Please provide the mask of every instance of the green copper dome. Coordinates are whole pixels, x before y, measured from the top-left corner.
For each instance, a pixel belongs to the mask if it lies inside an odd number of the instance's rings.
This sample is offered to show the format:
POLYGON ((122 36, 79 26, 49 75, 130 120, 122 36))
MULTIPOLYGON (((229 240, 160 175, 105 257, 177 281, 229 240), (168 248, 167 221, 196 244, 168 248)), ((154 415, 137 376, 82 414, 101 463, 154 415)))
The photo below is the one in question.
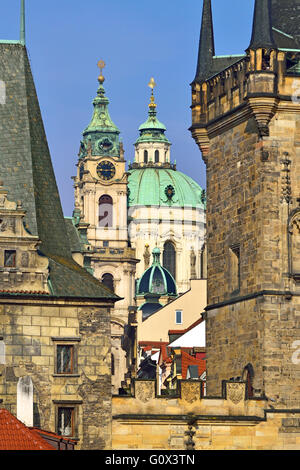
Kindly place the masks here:
POLYGON ((163 206, 180 207, 187 206, 195 208, 201 208, 205 209, 204 191, 193 179, 179 171, 169 168, 154 168, 148 167, 129 170, 128 199, 129 206, 163 206))
POLYGON ((139 280, 137 284, 137 288, 136 293, 137 296, 144 296, 148 294, 153 294, 159 296, 166 295, 173 296, 177 296, 177 289, 175 280, 167 269, 161 266, 160 261, 160 248, 154 248, 153 253, 153 262, 152 266, 145 271, 139 280))

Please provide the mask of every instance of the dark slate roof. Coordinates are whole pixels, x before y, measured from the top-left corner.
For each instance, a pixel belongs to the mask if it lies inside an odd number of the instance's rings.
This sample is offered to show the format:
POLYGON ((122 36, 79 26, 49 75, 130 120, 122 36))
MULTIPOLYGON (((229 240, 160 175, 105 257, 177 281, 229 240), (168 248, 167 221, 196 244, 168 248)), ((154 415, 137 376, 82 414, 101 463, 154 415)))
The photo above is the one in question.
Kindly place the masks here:
POLYGON ((211 3, 211 0, 204 0, 203 5, 202 18, 200 35, 198 55, 198 59, 195 80, 196 82, 206 80, 210 73, 212 58, 215 54, 214 38, 211 3))
POLYGON ((0 79, 6 84, 6 104, 0 106, 0 159, 1 163, 0 176, 9 192, 8 198, 15 201, 21 200, 26 211, 26 223, 30 232, 41 239, 40 251, 50 259, 50 280, 53 290, 53 295, 79 297, 91 297, 105 299, 117 300, 118 298, 76 263, 72 258, 71 249, 65 223, 43 123, 26 47, 20 44, 0 43, 0 79))
POLYGON ((257 49, 262 47, 266 48, 270 48, 275 47, 275 43, 273 37, 272 27, 271 6, 271 0, 255 0, 255 4, 253 21, 252 34, 251 40, 249 48, 253 49, 257 49))
POLYGON ((273 37, 276 44, 278 48, 289 49, 297 49, 298 47, 297 43, 294 37, 283 32, 273 27, 272 29, 273 31, 273 37))
POLYGON ((214 57, 212 63, 210 71, 208 78, 210 78, 214 76, 243 59, 245 55, 236 56, 232 55, 234 56, 219 56, 214 57))
POLYGON ((73 218, 67 217, 65 217, 66 228, 69 241, 72 254, 74 252, 81 252, 82 250, 79 234, 79 233, 73 222, 73 218))
MULTIPOLYGON (((300 49, 300 0, 272 0, 272 26, 282 32, 292 36, 294 39, 297 49, 300 49)), ((295 49, 295 46, 290 46, 278 45, 278 47, 295 49)))

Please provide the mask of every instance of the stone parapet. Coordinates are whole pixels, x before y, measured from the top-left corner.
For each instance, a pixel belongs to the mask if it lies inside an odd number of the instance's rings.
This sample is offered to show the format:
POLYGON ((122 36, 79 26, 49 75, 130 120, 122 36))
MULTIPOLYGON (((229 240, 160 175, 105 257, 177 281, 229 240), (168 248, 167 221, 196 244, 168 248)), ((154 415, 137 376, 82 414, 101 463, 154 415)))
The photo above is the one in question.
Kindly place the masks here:
POLYGON ((300 449, 300 431, 297 418, 300 418, 300 410, 275 410, 270 408, 266 399, 248 399, 246 395, 246 383, 242 381, 224 381, 222 397, 201 397, 201 381, 181 380, 177 396, 162 397, 156 395, 156 382, 152 380, 134 380, 134 396, 114 396, 112 403, 113 418, 112 427, 112 449, 139 449, 182 450, 192 448, 196 450, 227 450, 300 449))

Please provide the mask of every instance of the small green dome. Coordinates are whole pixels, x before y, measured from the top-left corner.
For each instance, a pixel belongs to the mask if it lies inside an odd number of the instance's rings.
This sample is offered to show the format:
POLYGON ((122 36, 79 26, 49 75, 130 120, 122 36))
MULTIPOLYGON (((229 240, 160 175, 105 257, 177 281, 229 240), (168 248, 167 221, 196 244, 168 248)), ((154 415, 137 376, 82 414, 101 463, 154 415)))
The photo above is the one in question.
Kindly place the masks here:
POLYGON ((165 135, 166 128, 165 125, 158 120, 156 114, 156 105, 153 103, 149 105, 148 118, 139 128, 140 135, 135 144, 146 142, 163 142, 169 144, 171 144, 165 135))
POLYGON ((181 172, 174 169, 164 168, 148 168, 129 169, 128 186, 129 191, 128 200, 129 206, 161 206, 182 207, 205 208, 204 191, 193 179, 181 172))
POLYGON ((177 296, 177 289, 175 280, 167 269, 161 266, 160 261, 160 248, 156 248, 152 251, 153 257, 153 262, 152 266, 145 271, 139 280, 137 284, 137 288, 136 293, 137 296, 144 296, 148 294, 152 294, 160 296, 163 295, 168 295, 177 296))

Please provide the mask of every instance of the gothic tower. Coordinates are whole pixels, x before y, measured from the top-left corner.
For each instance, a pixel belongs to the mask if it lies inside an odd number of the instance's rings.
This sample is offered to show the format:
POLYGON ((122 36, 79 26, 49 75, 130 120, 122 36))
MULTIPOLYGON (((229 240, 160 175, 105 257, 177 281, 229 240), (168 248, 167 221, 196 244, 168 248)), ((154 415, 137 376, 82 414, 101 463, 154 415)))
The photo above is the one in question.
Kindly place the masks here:
POLYGON ((300 232, 299 228, 300 214, 300 153, 300 59, 298 41, 300 31, 299 22, 293 20, 288 26, 287 17, 293 17, 300 2, 289 0, 284 1, 256 0, 251 41, 246 53, 239 56, 217 57, 214 52, 211 0, 204 0, 199 52, 196 76, 192 83, 192 135, 200 149, 207 168, 207 236, 208 276, 207 337, 207 393, 212 396, 220 392, 222 380, 237 377, 248 381, 248 395, 266 396, 274 407, 299 407, 300 393, 299 383, 300 297, 300 232))
POLYGON ((77 166, 77 174, 74 178, 75 196, 75 208, 74 215, 78 217, 77 227, 80 233, 86 237, 86 243, 84 247, 84 262, 86 267, 91 270, 96 278, 100 280, 111 290, 117 293, 122 299, 112 312, 111 320, 112 334, 112 358, 114 366, 112 372, 113 393, 117 392, 125 373, 125 352, 122 347, 122 337, 124 333, 124 329, 128 322, 128 307, 134 306, 135 276, 135 266, 138 261, 135 257, 135 250, 129 246, 127 224, 127 187, 128 181, 126 172, 123 146, 119 138, 120 131, 111 119, 108 109, 109 101, 105 94, 102 70, 105 65, 102 60, 98 64, 101 70, 97 95, 93 102, 94 110, 92 120, 83 133, 77 166))

